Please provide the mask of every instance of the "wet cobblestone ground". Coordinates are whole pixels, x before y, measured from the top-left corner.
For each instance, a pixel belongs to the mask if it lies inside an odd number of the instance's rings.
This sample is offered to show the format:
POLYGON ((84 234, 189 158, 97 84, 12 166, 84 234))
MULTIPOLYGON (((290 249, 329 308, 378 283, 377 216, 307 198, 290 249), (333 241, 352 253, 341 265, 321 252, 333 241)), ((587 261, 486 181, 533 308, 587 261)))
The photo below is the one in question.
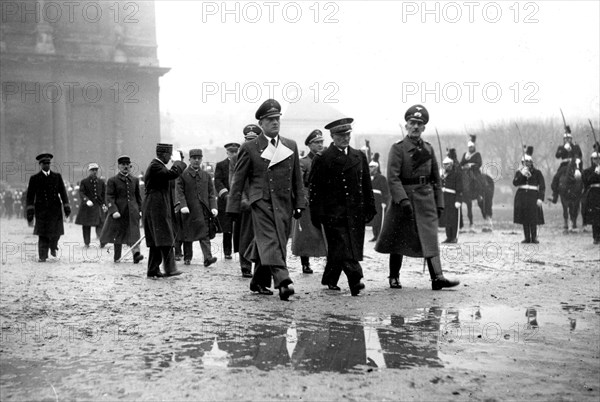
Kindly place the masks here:
POLYGON ((314 259, 315 275, 301 274, 299 259, 290 255, 289 264, 297 294, 288 302, 250 292, 236 260, 223 260, 216 237, 214 249, 219 263, 206 269, 202 264, 198 244, 192 266, 179 266, 184 276, 149 281, 145 276, 146 262, 113 264, 111 249, 82 248, 80 226, 65 224, 66 235, 61 238, 59 259, 42 264, 35 262, 37 238, 23 220, 0 221, 2 242, 1 291, 0 398, 4 400, 299 400, 508 400, 597 400, 600 396, 600 247, 592 245, 590 233, 563 234, 555 221, 542 229, 539 248, 522 247, 520 230, 507 222, 500 218, 493 233, 462 233, 459 244, 441 248, 446 275, 462 280, 457 290, 431 291, 428 275, 423 273, 422 260, 410 259, 402 271, 403 290, 389 289, 387 282, 387 256, 374 253, 372 242, 365 243, 365 292, 353 298, 343 280, 341 292, 326 290, 319 283, 325 259, 314 259))

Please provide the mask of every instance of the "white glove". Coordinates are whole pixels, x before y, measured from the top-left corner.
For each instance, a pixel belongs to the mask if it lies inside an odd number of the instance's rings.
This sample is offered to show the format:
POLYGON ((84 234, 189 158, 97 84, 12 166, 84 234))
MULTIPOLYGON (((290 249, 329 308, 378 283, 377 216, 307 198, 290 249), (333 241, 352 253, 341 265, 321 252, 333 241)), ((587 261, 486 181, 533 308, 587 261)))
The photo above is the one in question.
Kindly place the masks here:
POLYGON ((173 152, 171 156, 171 161, 181 161, 182 159, 180 152, 180 151, 177 150, 173 152))
POLYGON ((118 212, 114 212, 112 215, 113 218, 115 219, 119 219, 121 216, 122 215, 118 212))
POLYGON ((570 143, 567 142, 564 146, 564 148, 568 151, 570 151, 572 147, 571 147, 570 143))
POLYGON ((108 207, 106 205, 102 205, 102 210, 105 214, 108 210, 108 207))
POLYGON ((596 167, 594 171, 595 173, 600 175, 600 165, 596 166, 596 167))
POLYGON ((580 179, 582 175, 580 170, 578 169, 576 169, 574 173, 575 180, 576 179, 580 179))
POLYGON ((459 202, 455 202, 454 206, 455 206, 456 209, 460 209, 461 205, 461 203, 459 202))
POLYGON ((214 217, 217 217, 218 213, 218 210, 213 208, 212 210, 211 208, 211 211, 214 217))
POLYGON ((540 207, 544 204, 543 203, 541 199, 538 199, 536 202, 537 206, 540 207))
POLYGON ((93 202, 91 200, 87 200, 89 201, 86 201, 86 205, 89 207, 92 207, 93 206, 93 202))
POLYGON ((189 214, 190 212, 189 208, 188 207, 185 207, 181 208, 180 212, 183 214, 189 214))
POLYGON ((524 176, 529 178, 530 176, 531 178, 531 174, 528 168, 526 167, 522 167, 520 171, 524 176))

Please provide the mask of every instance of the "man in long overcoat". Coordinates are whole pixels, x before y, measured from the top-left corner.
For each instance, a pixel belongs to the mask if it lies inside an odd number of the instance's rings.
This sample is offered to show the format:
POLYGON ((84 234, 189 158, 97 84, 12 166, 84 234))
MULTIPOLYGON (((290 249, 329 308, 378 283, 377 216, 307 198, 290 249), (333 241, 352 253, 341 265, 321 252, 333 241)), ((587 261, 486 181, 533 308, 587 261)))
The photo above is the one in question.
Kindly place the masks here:
POLYGON ((544 224, 544 219, 542 207, 545 194, 545 182, 541 171, 534 167, 532 156, 533 152, 533 147, 529 146, 523 156, 522 161, 523 167, 515 172, 513 183, 517 188, 514 201, 514 223, 523 225, 524 236, 525 238, 521 243, 531 243, 538 244, 537 233, 537 225, 544 224))
POLYGON ((330 130, 333 143, 322 154, 315 157, 309 178, 310 188, 310 211, 312 224, 319 229, 323 226, 327 243, 327 262, 321 282, 331 289, 339 290, 337 284, 342 271, 346 274, 352 296, 357 296, 364 287, 362 282, 363 272, 359 261, 363 260, 363 248, 366 223, 373 219, 376 213, 368 163, 364 153, 349 146, 352 118, 343 118, 330 123, 324 128, 330 130))
POLYGON ((183 272, 176 270, 173 249, 175 233, 173 227, 174 204, 171 192, 170 183, 179 177, 187 166, 183 161, 175 160, 170 169, 166 165, 172 157, 173 149, 172 144, 156 144, 156 158, 152 160, 146 171, 144 179, 145 185, 145 196, 142 208, 146 244, 149 249, 148 269, 147 277, 157 277, 179 275, 183 272), (164 276, 160 270, 161 261, 165 272, 164 276))
POLYGON ((424 257, 427 263, 432 282, 432 290, 439 290, 445 287, 457 286, 459 282, 446 279, 443 274, 438 243, 438 219, 443 209, 443 196, 438 165, 432 146, 420 138, 429 119, 428 111, 421 105, 414 105, 407 110, 405 114, 407 137, 392 145, 388 159, 388 180, 392 201, 387 210, 380 236, 374 249, 381 253, 390 254, 389 271, 389 282, 391 288, 401 288, 399 277, 403 256, 424 257))
MULTIPOLYGON (((123 243, 131 246, 137 242, 140 238, 139 224, 141 215, 142 201, 140 190, 139 179, 130 174, 132 166, 130 157, 126 155, 119 156, 117 162, 119 172, 114 176, 108 179, 107 183, 106 198, 108 213, 100 238, 101 244, 114 243, 114 261, 118 262, 121 257, 123 243)), ((144 258, 140 252, 140 247, 138 243, 133 250, 133 260, 136 264, 144 258)))
MULTIPOLYGON (((91 227, 95 226, 96 235, 99 239, 105 219, 105 214, 107 210, 105 203, 105 198, 106 186, 104 180, 97 177, 99 166, 97 163, 90 163, 88 170, 89 176, 81 180, 79 191, 80 195, 80 208, 76 218, 75 223, 82 226, 83 236, 85 247, 89 247, 90 241, 91 227)), ((103 246, 101 241, 101 248, 103 246)))
POLYGON ((60 236, 64 234, 63 217, 63 210, 67 218, 71 211, 65 186, 61 175, 50 170, 50 166, 53 155, 48 153, 42 153, 36 157, 42 170, 30 178, 26 193, 27 205, 26 209, 27 219, 30 224, 35 219, 34 234, 39 236, 38 245, 38 250, 39 262, 45 262, 48 257, 48 251, 50 250, 52 256, 56 257, 60 236))
MULTIPOLYGON (((240 213, 238 219, 233 224, 233 251, 239 253, 240 266, 243 278, 252 278, 252 262, 244 256, 246 251, 252 242, 254 235, 252 219, 252 214, 249 202, 248 193, 248 186, 246 186, 242 196, 240 206, 240 213)), ((261 128, 257 125, 253 124, 249 124, 243 128, 243 133, 245 141, 250 141, 256 139, 262 132, 261 128)), ((231 157, 229 165, 229 183, 232 183, 235 166, 237 162, 237 153, 231 157)))
POLYGON ((287 253, 286 249, 291 230, 292 217, 299 219, 305 206, 298 150, 295 141, 279 136, 281 107, 277 101, 269 99, 260 106, 255 115, 263 132, 254 140, 244 143, 240 148, 233 178, 227 212, 235 214, 240 214, 242 195, 247 185, 255 236, 252 243, 246 253, 246 257, 257 264, 250 286, 251 290, 264 294, 272 293, 268 288, 273 277, 275 287, 279 289, 280 300, 287 300, 294 293, 286 262, 287 253))
POLYGON ((234 165, 231 158, 235 158, 241 145, 237 143, 229 143, 224 146, 226 150, 227 158, 217 163, 214 175, 214 186, 218 196, 217 204, 219 215, 219 221, 223 234, 223 251, 225 259, 232 259, 232 254, 233 221, 230 216, 226 213, 227 201, 229 197, 230 183, 229 177, 230 167, 234 165))
POLYGON ((300 159, 300 166, 302 173, 304 188, 304 195, 307 201, 307 208, 304 212, 301 218, 295 221, 293 226, 292 241, 292 251, 293 255, 300 256, 303 273, 312 274, 313 270, 310 267, 310 257, 323 257, 327 255, 327 249, 321 228, 316 228, 311 222, 310 209, 308 200, 309 196, 309 179, 312 163, 316 155, 323 151, 324 136, 320 130, 313 130, 306 139, 305 143, 309 148, 310 151, 307 156, 300 159))
POLYGON ((209 234, 210 219, 218 215, 215 190, 211 176, 201 168, 203 153, 201 149, 193 149, 189 151, 190 164, 176 181, 176 199, 179 204, 182 222, 184 265, 190 265, 193 257, 193 242, 199 240, 204 259, 204 266, 208 267, 216 262, 217 258, 212 256, 209 234))

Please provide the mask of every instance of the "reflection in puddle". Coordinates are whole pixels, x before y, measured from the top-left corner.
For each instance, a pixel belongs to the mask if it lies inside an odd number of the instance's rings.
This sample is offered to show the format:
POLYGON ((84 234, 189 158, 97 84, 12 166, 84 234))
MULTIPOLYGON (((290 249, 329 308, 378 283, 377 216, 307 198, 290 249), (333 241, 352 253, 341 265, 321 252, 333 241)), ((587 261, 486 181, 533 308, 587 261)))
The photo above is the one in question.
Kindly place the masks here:
POLYGON ((233 368, 254 367, 265 371, 283 367, 310 372, 321 372, 326 371, 343 373, 371 368, 406 369, 417 367, 444 367, 445 356, 440 357, 439 344, 457 342, 461 343, 474 342, 494 343, 499 342, 540 342, 540 330, 561 328, 573 332, 577 326, 575 317, 545 312, 539 306, 517 309, 503 306, 456 309, 427 308, 404 315, 354 317, 327 315, 317 321, 300 320, 277 324, 265 317, 263 323, 237 327, 235 333, 223 327, 211 334, 194 333, 173 343, 176 351, 166 354, 149 353, 145 355, 145 367, 155 372, 170 366, 174 362, 187 362, 197 369, 226 367, 233 368))

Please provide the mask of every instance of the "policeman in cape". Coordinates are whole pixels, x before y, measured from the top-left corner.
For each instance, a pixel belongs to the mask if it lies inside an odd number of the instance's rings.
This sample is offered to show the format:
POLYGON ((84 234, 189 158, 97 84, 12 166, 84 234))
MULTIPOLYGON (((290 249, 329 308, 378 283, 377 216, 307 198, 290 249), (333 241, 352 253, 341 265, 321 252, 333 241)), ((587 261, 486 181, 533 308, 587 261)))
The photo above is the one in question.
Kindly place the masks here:
POLYGON ((407 137, 393 144, 390 150, 388 160, 388 180, 392 201, 386 212, 382 230, 375 247, 377 252, 390 254, 389 265, 389 283, 391 288, 401 288, 399 275, 404 255, 417 258, 425 258, 429 269, 433 290, 457 286, 460 282, 444 278, 442 268, 438 240, 438 219, 444 207, 439 168, 432 146, 420 138, 429 120, 429 113, 423 105, 414 105, 407 110, 404 117, 406 122, 407 137))
POLYGON ((457 161, 456 149, 452 148, 448 152, 447 156, 443 159, 443 172, 441 177, 444 202, 444 210, 440 219, 440 226, 445 226, 446 238, 442 243, 457 243, 457 236, 459 223, 458 222, 463 193, 463 185, 457 161))

